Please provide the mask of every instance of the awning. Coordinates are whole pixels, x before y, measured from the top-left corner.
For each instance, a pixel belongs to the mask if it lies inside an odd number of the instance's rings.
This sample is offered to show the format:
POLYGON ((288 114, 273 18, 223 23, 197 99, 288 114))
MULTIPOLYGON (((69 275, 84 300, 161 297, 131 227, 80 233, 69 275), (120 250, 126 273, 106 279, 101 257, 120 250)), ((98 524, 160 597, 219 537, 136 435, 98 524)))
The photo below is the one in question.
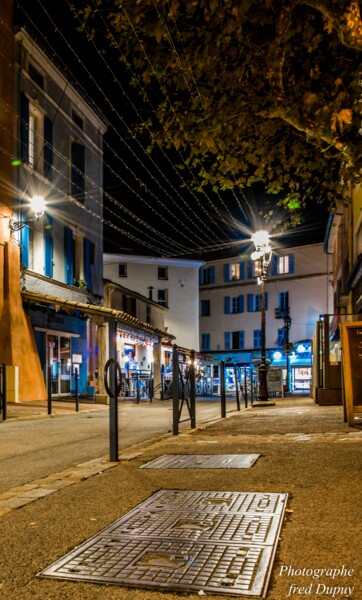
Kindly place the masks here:
POLYGON ((103 316, 106 320, 114 319, 125 327, 125 331, 131 331, 141 333, 157 340, 161 339, 172 340, 176 337, 165 331, 163 331, 148 323, 142 321, 137 318, 130 315, 126 312, 104 307, 68 299, 59 298, 55 296, 43 294, 26 290, 22 290, 22 295, 25 300, 34 304, 51 305, 75 312, 80 311, 78 313, 93 316, 103 316))

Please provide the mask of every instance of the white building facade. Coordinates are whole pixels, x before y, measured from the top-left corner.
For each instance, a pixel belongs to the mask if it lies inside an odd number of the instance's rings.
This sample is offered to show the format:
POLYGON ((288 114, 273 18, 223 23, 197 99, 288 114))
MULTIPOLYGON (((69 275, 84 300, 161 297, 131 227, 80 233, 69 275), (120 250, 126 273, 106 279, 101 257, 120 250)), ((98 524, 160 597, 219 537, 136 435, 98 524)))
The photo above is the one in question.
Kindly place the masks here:
POLYGON ((96 367, 96 340, 95 327, 90 318, 75 306, 76 302, 97 305, 102 303, 103 289, 102 269, 103 233, 102 218, 103 208, 103 138, 107 125, 102 116, 96 113, 88 99, 84 98, 34 41, 22 28, 15 37, 16 101, 17 126, 15 135, 18 164, 15 175, 14 221, 27 223, 13 237, 21 247, 22 291, 27 313, 33 328, 43 374, 48 385, 50 376, 52 395, 67 395, 74 389, 74 366, 79 374, 79 392, 84 393, 96 367), (36 221, 31 221, 29 202, 33 196, 42 196, 45 202, 45 213, 36 221), (67 308, 56 299, 70 301, 67 308))
POLYGON ((164 316, 164 325, 175 338, 174 343, 183 348, 199 351, 199 269, 205 263, 201 261, 178 259, 169 259, 121 254, 104 254, 103 261, 104 277, 112 281, 135 291, 147 297, 160 305, 168 308, 164 316))
MULTIPOLYGON (((273 253, 266 284, 266 354, 270 365, 288 370, 293 389, 309 389, 311 381, 311 342, 317 321, 321 315, 328 313, 332 307, 332 291, 330 283, 330 260, 323 250, 323 244, 314 244, 279 250, 273 253)), ((236 257, 231 259, 222 259, 206 263, 200 270, 200 349, 213 357, 216 365, 221 359, 238 365, 253 365, 260 359, 261 341, 261 287, 257 281, 257 262, 236 257)))

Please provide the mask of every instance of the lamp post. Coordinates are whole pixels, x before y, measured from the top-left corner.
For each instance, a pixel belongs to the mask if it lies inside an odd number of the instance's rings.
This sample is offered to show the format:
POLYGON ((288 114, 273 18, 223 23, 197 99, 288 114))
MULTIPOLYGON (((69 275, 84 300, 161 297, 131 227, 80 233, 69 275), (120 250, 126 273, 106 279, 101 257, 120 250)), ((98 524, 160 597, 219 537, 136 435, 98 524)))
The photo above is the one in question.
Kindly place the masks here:
POLYGON ((252 260, 260 262, 260 273, 259 280, 261 284, 261 360, 258 371, 259 383, 259 390, 258 397, 260 401, 267 401, 268 399, 267 377, 268 365, 266 361, 266 327, 265 304, 265 286, 267 278, 267 270, 271 260, 272 252, 269 240, 269 235, 267 231, 261 230, 256 232, 252 237, 255 246, 255 250, 251 255, 252 260))

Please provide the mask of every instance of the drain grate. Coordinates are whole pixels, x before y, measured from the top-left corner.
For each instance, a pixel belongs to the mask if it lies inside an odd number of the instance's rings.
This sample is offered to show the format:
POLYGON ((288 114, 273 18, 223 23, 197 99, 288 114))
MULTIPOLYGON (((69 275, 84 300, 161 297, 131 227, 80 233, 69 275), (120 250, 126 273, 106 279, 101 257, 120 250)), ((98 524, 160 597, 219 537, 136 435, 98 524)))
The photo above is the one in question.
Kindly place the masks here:
POLYGON ((162 490, 149 499, 43 571, 37 576, 137 587, 167 589, 182 591, 199 591, 236 596, 263 596, 266 592, 287 499, 287 494, 268 493, 162 490))
POLYGON ((142 466, 141 468, 162 468, 173 469, 190 468, 194 469, 203 468, 207 469, 224 468, 230 468, 234 469, 243 468, 250 468, 260 456, 259 454, 234 454, 232 455, 164 455, 142 466))

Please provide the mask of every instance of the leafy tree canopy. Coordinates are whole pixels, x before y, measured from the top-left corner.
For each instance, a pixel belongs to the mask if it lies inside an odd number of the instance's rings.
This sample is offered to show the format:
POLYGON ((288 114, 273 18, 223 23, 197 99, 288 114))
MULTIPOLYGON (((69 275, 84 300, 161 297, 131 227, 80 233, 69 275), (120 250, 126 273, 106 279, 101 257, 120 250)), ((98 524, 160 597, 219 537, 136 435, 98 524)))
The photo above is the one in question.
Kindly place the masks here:
POLYGON ((147 126, 151 143, 179 149, 193 167, 198 169, 203 185, 211 184, 218 189, 228 189, 234 186, 246 187, 263 180, 269 193, 282 194, 284 204, 296 210, 307 202, 327 200, 331 206, 344 199, 344 193, 349 185, 361 181, 362 166, 361 131, 361 76, 362 24, 359 0, 94 0, 83 12, 83 21, 88 31, 95 27, 97 17, 107 24, 106 35, 121 52, 121 59, 131 71, 134 85, 142 84, 144 93, 151 93, 153 109, 148 113, 147 126))

